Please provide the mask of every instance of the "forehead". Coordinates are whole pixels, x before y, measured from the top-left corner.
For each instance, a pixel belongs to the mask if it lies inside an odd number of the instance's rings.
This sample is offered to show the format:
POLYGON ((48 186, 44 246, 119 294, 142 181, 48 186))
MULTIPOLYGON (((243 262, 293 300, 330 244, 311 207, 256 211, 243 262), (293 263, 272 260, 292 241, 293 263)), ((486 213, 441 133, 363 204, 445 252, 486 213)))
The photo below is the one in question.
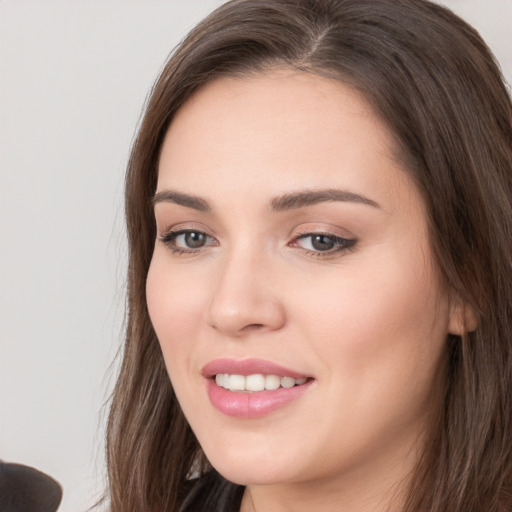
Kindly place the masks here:
POLYGON ((282 144, 286 143, 287 134, 313 140, 317 143, 323 138, 328 144, 339 135, 342 129, 354 132, 361 128, 365 130, 371 127, 380 140, 382 150, 394 147, 393 135, 377 117, 364 97, 354 89, 339 81, 308 73, 291 70, 285 68, 249 75, 219 78, 196 91, 177 112, 168 131, 168 138, 180 136, 186 131, 197 134, 204 145, 215 143, 223 136, 235 139, 243 139, 250 136, 251 145, 265 144, 270 133, 278 135, 282 144), (336 125, 336 131, 331 130, 336 125))
POLYGON ((174 187, 213 193, 239 189, 250 189, 252 196, 264 186, 271 187, 273 193, 287 193, 291 182, 302 188, 319 188, 340 187, 352 189, 365 188, 374 184, 376 177, 382 186, 393 186, 399 174, 404 175, 396 156, 396 145, 392 133, 373 111, 364 97, 352 88, 338 81, 310 74, 281 69, 243 77, 226 77, 215 80, 196 92, 178 111, 166 135, 160 156, 158 189, 174 187))

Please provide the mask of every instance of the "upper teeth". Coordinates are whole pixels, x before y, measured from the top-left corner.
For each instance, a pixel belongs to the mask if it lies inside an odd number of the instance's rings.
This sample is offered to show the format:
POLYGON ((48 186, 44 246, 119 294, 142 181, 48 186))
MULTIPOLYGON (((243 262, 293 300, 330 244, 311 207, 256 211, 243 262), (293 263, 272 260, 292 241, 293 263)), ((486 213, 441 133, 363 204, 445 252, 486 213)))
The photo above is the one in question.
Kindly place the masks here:
POLYGON ((303 378, 295 379, 291 377, 282 377, 275 375, 254 374, 246 376, 234 374, 217 374, 215 377, 216 384, 232 391, 253 391, 274 390, 280 388, 278 387, 288 388, 305 383, 307 379, 303 378))

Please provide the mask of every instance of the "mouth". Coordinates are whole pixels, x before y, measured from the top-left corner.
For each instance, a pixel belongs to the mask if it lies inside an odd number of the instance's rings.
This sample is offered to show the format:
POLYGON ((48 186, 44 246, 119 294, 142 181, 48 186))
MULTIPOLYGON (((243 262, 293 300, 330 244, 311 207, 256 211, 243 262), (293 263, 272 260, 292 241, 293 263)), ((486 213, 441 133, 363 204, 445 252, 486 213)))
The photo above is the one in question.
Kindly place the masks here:
POLYGON ((207 393, 211 403, 216 409, 225 415, 238 418, 255 418, 263 416, 283 407, 302 396, 311 386, 315 380, 314 378, 264 360, 244 360, 218 359, 209 363, 203 368, 202 373, 206 380, 207 393))
POLYGON ((281 376, 273 374, 263 375, 265 374, 252 374, 247 376, 236 374, 219 373, 214 376, 216 385, 233 392, 251 392, 272 391, 281 388, 289 389, 295 386, 299 386, 307 382, 308 378, 304 377, 296 379, 289 376, 281 376))

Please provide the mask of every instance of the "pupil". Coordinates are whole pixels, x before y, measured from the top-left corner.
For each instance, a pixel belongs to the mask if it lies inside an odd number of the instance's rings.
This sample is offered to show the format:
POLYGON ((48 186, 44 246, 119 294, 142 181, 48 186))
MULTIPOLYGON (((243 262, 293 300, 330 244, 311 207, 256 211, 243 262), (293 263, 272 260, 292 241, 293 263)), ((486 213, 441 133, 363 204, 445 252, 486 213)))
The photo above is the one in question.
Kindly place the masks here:
POLYGON ((196 248, 201 247, 204 245, 205 241, 205 235, 202 233, 194 232, 190 232, 185 234, 185 241, 187 246, 191 248, 196 248))
POLYGON ((325 251, 333 248, 334 246, 334 241, 329 237, 325 235, 314 235, 312 241, 312 246, 317 250, 321 251, 325 251))

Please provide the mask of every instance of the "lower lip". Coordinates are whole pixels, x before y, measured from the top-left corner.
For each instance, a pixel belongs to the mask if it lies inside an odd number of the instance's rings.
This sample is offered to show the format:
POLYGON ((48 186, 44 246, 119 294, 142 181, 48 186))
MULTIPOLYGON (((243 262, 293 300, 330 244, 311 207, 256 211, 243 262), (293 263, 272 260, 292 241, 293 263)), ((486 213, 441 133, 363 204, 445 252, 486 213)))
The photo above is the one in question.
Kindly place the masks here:
POLYGON ((239 418, 257 418, 268 414, 282 407, 299 398, 311 385, 313 381, 309 381, 301 385, 288 388, 279 388, 274 390, 255 392, 234 392, 217 385, 213 379, 207 379, 207 390, 209 398, 214 407, 224 414, 228 416, 239 418))

